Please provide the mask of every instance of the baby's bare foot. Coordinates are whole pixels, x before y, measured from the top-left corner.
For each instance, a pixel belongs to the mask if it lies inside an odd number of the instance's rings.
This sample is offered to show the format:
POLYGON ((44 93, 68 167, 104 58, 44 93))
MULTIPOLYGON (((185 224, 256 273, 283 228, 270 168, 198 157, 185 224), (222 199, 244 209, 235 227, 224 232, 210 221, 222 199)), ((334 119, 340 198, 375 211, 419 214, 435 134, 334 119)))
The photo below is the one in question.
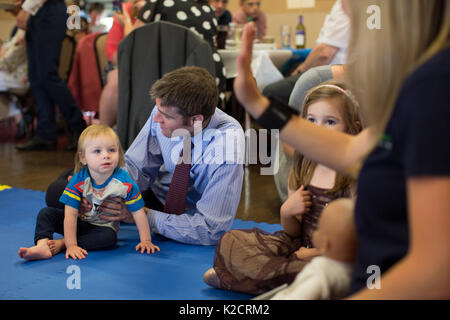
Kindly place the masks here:
POLYGON ((64 239, 58 239, 56 240, 50 240, 48 241, 48 245, 53 256, 59 253, 65 249, 65 244, 64 239))
POLYGON ((47 243, 46 242, 42 242, 37 245, 29 248, 21 247, 18 252, 20 258, 22 258, 26 260, 35 260, 48 259, 52 257, 52 254, 50 249, 47 243))

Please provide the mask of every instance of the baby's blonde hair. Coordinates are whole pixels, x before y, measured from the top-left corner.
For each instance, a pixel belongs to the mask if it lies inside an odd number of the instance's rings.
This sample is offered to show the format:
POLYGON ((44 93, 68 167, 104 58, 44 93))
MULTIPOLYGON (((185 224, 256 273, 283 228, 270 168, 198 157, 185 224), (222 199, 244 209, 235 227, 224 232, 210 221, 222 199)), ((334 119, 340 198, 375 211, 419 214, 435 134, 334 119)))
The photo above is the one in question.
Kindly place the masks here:
POLYGON ((85 152, 85 147, 89 140, 92 140, 99 137, 108 137, 112 139, 116 142, 118 148, 119 156, 119 160, 118 167, 124 167, 125 163, 124 153, 117 135, 112 128, 104 125, 98 124, 94 124, 87 127, 81 134, 78 140, 78 144, 77 151, 75 157, 74 164, 75 162, 74 174, 82 169, 83 165, 80 159, 80 155, 85 152))

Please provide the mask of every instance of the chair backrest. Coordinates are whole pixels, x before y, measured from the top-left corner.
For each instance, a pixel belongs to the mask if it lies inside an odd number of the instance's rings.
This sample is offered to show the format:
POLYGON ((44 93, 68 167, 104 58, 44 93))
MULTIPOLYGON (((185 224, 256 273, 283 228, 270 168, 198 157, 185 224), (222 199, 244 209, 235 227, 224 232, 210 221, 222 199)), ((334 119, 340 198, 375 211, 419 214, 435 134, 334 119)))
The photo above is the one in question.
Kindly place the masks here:
POLYGON ((102 87, 104 86, 103 79, 103 73, 108 60, 106 54, 106 47, 107 33, 101 33, 96 37, 95 44, 96 57, 97 61, 99 75, 102 83, 102 87))
POLYGON ((59 76, 67 83, 69 77, 73 62, 76 46, 75 40, 71 36, 67 35, 66 35, 63 41, 60 57, 60 59, 58 71, 59 76))
POLYGON ((152 111, 154 104, 149 95, 149 91, 153 84, 165 74, 171 71, 187 65, 202 67, 209 71, 211 75, 215 78, 215 66, 210 45, 191 30, 183 26, 164 21, 159 21, 137 28, 121 41, 118 48, 119 82, 119 95, 117 121, 117 131, 122 147, 127 150, 144 125, 152 111))

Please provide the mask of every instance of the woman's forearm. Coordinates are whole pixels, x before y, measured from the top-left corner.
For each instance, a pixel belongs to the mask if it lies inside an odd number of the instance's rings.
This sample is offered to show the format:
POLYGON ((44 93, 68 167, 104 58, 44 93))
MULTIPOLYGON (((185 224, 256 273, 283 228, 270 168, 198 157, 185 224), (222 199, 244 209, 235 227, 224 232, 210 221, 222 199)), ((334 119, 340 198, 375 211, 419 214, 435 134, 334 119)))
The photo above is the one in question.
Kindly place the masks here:
POLYGON ((428 259, 416 258, 409 255, 400 261, 380 278, 380 289, 373 289, 365 288, 347 299, 363 300, 376 299, 390 300, 391 299, 402 299, 406 300, 419 299, 450 299, 449 287, 450 283, 449 275, 449 271, 445 264, 438 265, 428 259))
POLYGON ((293 116, 280 133, 280 138, 285 142, 304 155, 305 157, 343 174, 348 174, 350 169, 363 160, 373 144, 370 133, 367 129, 355 136, 327 129, 316 125, 297 116, 293 116))

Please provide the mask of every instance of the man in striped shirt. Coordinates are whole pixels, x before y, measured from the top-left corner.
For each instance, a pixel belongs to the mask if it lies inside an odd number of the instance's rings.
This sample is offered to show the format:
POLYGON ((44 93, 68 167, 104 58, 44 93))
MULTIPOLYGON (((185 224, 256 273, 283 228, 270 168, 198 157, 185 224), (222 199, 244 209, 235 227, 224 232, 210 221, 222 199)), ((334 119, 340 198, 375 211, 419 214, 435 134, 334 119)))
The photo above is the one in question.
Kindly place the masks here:
MULTIPOLYGON (((244 132, 237 121, 216 107, 218 103, 218 90, 214 78, 204 69, 196 67, 185 67, 169 73, 154 84, 150 93, 157 104, 148 120, 125 155, 126 169, 141 190, 147 207, 151 208, 147 214, 150 225, 154 232, 177 241, 190 244, 211 245, 215 244, 225 232, 231 228, 240 199, 243 177, 244 132), (179 215, 165 213, 162 208, 166 198, 175 168, 184 144, 192 146, 190 173, 185 212, 179 215)), ((131 221, 130 214, 122 200, 117 203, 105 202, 99 210, 109 214, 105 219, 131 221)))

